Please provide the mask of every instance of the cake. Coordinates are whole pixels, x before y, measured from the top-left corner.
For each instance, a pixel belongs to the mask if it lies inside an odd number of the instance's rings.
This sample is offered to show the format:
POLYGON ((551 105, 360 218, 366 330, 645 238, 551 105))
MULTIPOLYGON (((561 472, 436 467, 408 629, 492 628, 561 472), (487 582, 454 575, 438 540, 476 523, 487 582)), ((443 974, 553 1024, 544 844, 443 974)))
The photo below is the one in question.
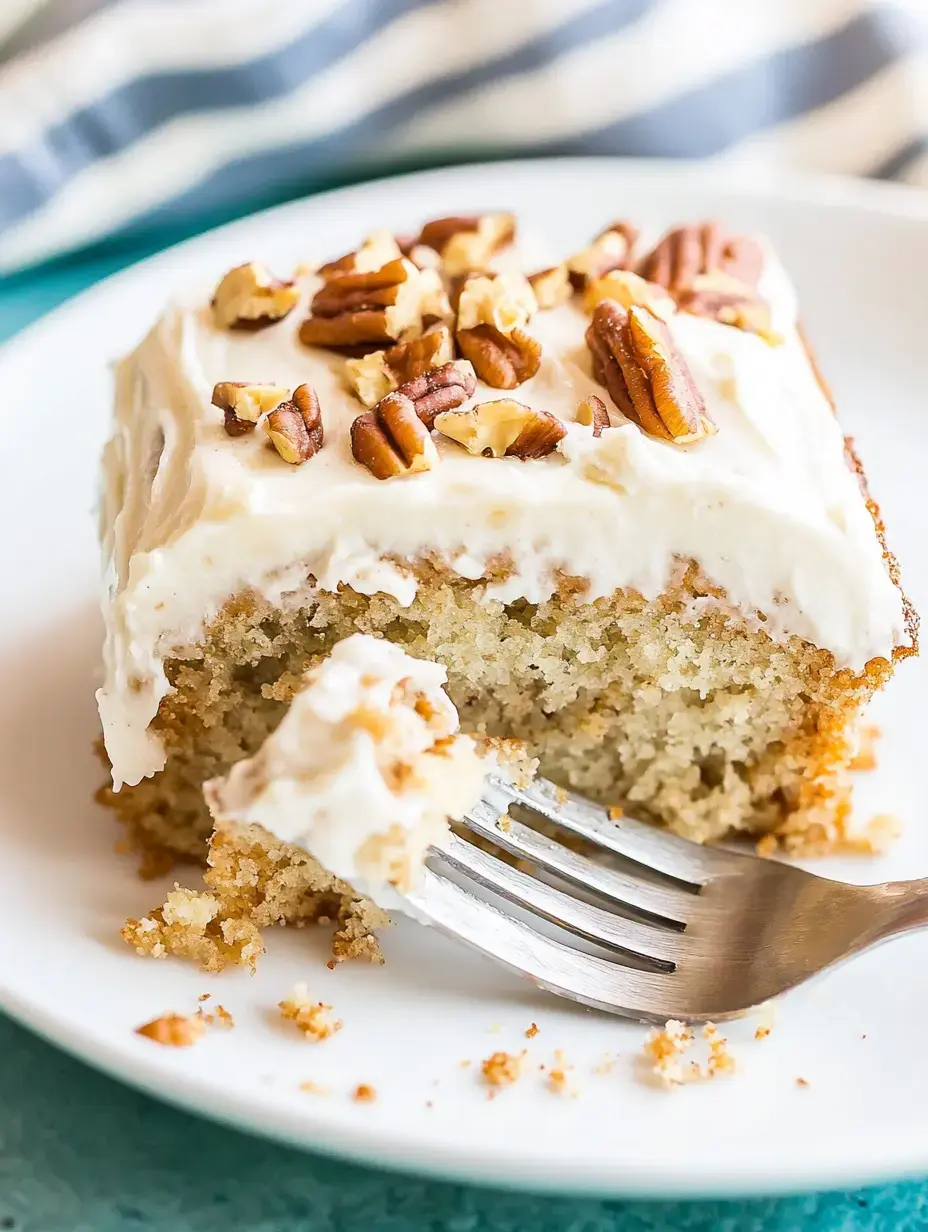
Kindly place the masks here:
POLYGON ((265 923, 337 918, 345 950, 372 945, 365 893, 298 843, 269 838, 258 822, 215 832, 203 785, 255 757, 314 668, 355 633, 397 644, 409 657, 441 664, 464 732, 523 741, 549 778, 699 842, 772 834, 793 851, 839 844, 849 825, 851 767, 865 704, 916 646, 916 626, 852 443, 844 437, 802 331, 793 287, 767 242, 706 223, 680 226, 646 244, 628 222, 617 222, 566 258, 519 234, 510 214, 433 219, 413 238, 376 230, 354 251, 281 280, 255 260, 174 302, 117 371, 114 431, 104 453, 105 677, 98 699, 112 786, 102 792, 151 868, 206 857, 223 906, 204 924, 201 899, 175 900, 181 930, 187 906, 204 936, 220 917, 230 955, 241 958, 265 923))

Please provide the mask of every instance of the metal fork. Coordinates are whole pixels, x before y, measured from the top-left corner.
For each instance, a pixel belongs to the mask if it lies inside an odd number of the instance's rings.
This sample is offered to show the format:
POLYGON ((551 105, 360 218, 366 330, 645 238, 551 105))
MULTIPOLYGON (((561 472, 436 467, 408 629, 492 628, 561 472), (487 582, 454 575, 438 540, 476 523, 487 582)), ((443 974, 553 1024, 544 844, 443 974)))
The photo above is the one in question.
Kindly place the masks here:
POLYGON ((702 847, 626 817, 612 819, 606 809, 539 778, 522 789, 496 774, 489 776, 481 801, 463 821, 469 831, 519 859, 518 868, 453 833, 435 848, 421 882, 407 897, 411 907, 434 925, 554 993, 592 1007, 641 1020, 724 1020, 741 1014, 876 943, 928 923, 928 880, 860 886, 835 882, 785 864, 719 848, 702 847), (611 857, 621 857, 621 868, 603 864, 508 816, 513 805, 521 805, 611 857), (560 937, 477 896, 478 887, 517 905, 524 913, 559 926, 560 937), (600 954, 578 946, 566 934, 594 943, 600 954), (578 888, 582 896, 552 884, 552 880, 578 888), (453 869, 460 880, 451 880, 441 864, 453 869))

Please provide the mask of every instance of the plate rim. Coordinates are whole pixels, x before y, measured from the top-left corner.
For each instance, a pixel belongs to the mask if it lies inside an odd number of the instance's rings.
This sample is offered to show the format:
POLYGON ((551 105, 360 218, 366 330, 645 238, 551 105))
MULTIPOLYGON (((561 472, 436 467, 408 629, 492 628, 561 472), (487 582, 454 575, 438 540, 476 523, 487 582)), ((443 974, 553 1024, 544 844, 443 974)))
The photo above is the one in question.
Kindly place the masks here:
MULTIPOLYGON (((336 1124, 322 1113, 257 1104, 195 1075, 169 1070, 157 1056, 135 1055, 87 1029, 68 1022, 14 990, 9 983, 12 972, 0 973, 0 1010, 43 1039, 108 1076, 184 1111, 318 1155, 437 1180, 517 1190, 618 1198, 718 1198, 781 1195, 899 1180, 928 1173, 928 1147, 903 1134, 869 1143, 872 1158, 866 1169, 836 1161, 790 1168, 784 1176, 773 1166, 706 1175, 677 1158, 647 1166, 640 1160, 618 1159, 606 1169, 598 1160, 587 1166, 570 1161, 571 1178, 527 1153, 499 1159, 475 1146, 463 1147, 436 1142, 423 1155, 421 1138, 412 1140, 383 1125, 336 1124)), ((865 181, 842 175, 768 172, 670 160, 564 156, 476 162, 385 176, 276 205, 206 230, 123 267, 71 297, 12 335, 0 348, 0 367, 21 362, 19 352, 42 346, 44 334, 66 326, 72 314, 95 310, 96 301, 106 299, 114 285, 142 280, 154 269, 177 262, 186 249, 220 243, 258 222, 271 226, 311 204, 322 211, 330 201, 368 197, 380 187, 399 182, 413 186, 468 175, 505 183, 506 176, 538 176, 566 166, 617 173, 685 190, 689 186, 745 197, 768 197, 787 202, 901 218, 928 220, 928 192, 893 182, 865 181)))

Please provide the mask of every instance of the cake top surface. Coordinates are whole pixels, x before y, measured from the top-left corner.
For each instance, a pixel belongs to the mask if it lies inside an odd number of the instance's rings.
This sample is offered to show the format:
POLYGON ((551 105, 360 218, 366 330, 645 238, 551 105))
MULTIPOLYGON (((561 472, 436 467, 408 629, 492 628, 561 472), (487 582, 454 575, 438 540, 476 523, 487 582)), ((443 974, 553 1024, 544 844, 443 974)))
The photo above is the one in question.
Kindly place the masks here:
POLYGON ((443 688, 447 673, 442 666, 411 657, 393 643, 357 633, 338 643, 319 666, 309 671, 281 721, 253 757, 237 762, 225 777, 205 784, 206 798, 216 822, 258 823, 280 840, 297 844, 315 856, 328 870, 382 901, 391 888, 402 892, 414 884, 428 847, 445 832, 448 817, 459 818, 479 800, 488 763, 471 738, 458 733, 458 714, 443 688))
POLYGON ((387 287, 359 292, 369 302, 396 301, 381 313, 421 311, 412 328, 388 317, 386 329, 418 336, 437 318, 455 329, 435 347, 452 345, 459 399, 444 414, 419 416, 391 394, 372 411, 369 404, 397 384, 379 349, 355 358, 306 340, 353 337, 351 274, 324 268, 275 285, 256 268, 178 299, 118 370, 115 427, 104 458, 103 542, 106 565, 106 681, 98 697, 115 781, 135 782, 163 765, 163 751, 148 727, 168 686, 162 664, 174 649, 193 643, 231 595, 251 587, 272 601, 313 584, 332 591, 342 584, 409 604, 417 591, 414 563, 424 558, 479 584, 485 601, 544 601, 565 577, 580 579, 590 599, 627 587, 654 598, 691 559, 728 603, 781 639, 796 634, 856 669, 905 641, 905 615, 856 476, 845 463, 843 437, 799 334, 794 291, 776 258, 763 246, 751 281, 685 279, 679 260, 662 270, 660 245, 639 267, 653 282, 601 267, 622 258, 615 238, 579 253, 568 270, 538 244, 519 240, 488 260, 483 275, 459 285, 469 252, 463 231, 420 269, 380 235, 354 253, 355 279, 386 270, 387 287), (500 372, 522 375, 537 369, 514 388, 500 388, 500 372), (267 311, 286 313, 272 322, 234 317, 267 311), (559 287, 523 276, 546 267, 559 287), (457 319, 442 300, 460 291, 457 319), (396 433, 412 432, 403 455, 396 433))

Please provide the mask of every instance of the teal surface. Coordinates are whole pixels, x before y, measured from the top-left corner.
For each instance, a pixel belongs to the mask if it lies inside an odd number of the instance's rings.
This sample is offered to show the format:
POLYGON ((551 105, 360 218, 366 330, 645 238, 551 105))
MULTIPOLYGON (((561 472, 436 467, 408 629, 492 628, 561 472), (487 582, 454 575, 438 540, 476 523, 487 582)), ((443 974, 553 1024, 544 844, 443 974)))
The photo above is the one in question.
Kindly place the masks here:
MULTIPOLYGON (((162 1105, 81 1065, 0 1015, 0 1232, 285 1232, 649 1232, 679 1228, 692 1232, 909 1232, 928 1228, 928 1184, 908 1183, 859 1192, 740 1202, 645 1203, 525 1196, 394 1176, 299 1153, 225 1129, 162 1105)), ((135 242, 126 241, 0 282, 0 341, 85 287, 182 235, 164 233, 135 242)))

